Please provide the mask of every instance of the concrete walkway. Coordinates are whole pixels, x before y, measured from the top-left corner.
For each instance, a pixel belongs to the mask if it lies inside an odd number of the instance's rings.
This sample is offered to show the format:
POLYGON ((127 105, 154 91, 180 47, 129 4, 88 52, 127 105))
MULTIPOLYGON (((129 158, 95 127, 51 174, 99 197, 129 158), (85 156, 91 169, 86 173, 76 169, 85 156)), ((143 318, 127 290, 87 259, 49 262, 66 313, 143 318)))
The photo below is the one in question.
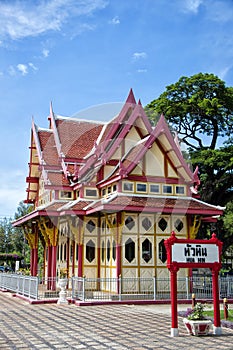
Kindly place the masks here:
MULTIPOLYGON (((21 349, 86 349, 90 350, 105 349, 125 350, 126 349, 141 350, 164 349, 170 350, 177 349, 202 350, 206 349, 211 350, 233 350, 233 330, 224 328, 221 336, 210 335, 203 337, 194 337, 187 334, 180 317, 179 320, 179 337, 170 337, 171 318, 169 306, 159 305, 107 305, 79 307, 74 305, 59 306, 55 304, 47 304, 31 305, 24 301, 14 297, 9 293, 0 292, 0 350, 21 349)), ((179 306, 179 309, 186 309, 186 306, 179 306)))

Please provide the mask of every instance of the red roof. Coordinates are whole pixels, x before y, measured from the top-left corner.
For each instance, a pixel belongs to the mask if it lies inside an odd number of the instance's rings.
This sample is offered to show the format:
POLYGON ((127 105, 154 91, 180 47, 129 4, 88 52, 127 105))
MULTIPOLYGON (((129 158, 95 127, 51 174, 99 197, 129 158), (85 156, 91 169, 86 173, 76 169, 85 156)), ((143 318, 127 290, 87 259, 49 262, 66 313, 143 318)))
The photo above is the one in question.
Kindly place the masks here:
POLYGON ((49 171, 51 172, 47 172, 48 179, 50 183, 47 185, 60 186, 69 186, 69 182, 65 176, 64 173, 60 172, 55 172, 49 171))
POLYGON ((64 154, 65 158, 74 158, 81 159, 87 155, 91 150, 103 127, 101 124, 92 122, 72 120, 70 119, 57 119, 56 123, 59 137, 61 145, 61 152, 64 154))
POLYGON ((136 196, 127 196, 118 194, 117 196, 112 196, 108 199, 99 201, 88 207, 87 212, 93 212, 101 210, 112 211, 110 210, 116 211, 120 210, 122 211, 126 210, 131 211, 142 212, 140 211, 157 213, 158 212, 165 213, 190 214, 213 215, 221 215, 223 208, 219 208, 215 206, 211 205, 190 197, 184 198, 172 197, 158 197, 136 196))
POLYGON ((55 166, 56 166, 60 165, 58 157, 58 155, 54 139, 54 136, 52 132, 51 131, 39 130, 38 133, 39 140, 40 142, 41 150, 43 153, 43 160, 45 161, 46 165, 55 166))

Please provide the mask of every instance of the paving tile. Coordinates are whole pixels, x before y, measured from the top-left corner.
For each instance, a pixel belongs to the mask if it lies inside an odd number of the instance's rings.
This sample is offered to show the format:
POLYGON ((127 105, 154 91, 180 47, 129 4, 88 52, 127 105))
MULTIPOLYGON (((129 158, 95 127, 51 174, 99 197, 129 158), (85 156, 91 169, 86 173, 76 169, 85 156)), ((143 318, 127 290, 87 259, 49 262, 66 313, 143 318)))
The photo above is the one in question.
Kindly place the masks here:
POLYGON ((105 305, 78 307, 73 304, 61 307, 54 304, 31 305, 17 298, 12 298, 10 293, 0 293, 0 350, 31 350, 35 349, 42 350, 55 349, 53 350, 77 349, 100 350, 179 350, 184 347, 190 350, 201 350, 205 349, 216 350, 233 350, 233 331, 225 328, 221 336, 195 337, 189 336, 183 326, 182 319, 179 319, 179 337, 170 337, 170 313, 164 311, 164 305, 143 305, 139 306, 133 305, 105 305))

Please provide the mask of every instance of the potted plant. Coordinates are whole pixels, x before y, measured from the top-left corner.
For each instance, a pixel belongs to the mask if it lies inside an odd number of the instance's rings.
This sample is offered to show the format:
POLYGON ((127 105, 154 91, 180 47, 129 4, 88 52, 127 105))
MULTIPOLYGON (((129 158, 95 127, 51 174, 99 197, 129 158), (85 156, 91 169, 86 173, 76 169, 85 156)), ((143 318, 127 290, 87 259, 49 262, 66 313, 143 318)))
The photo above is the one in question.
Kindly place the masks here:
POLYGON ((200 302, 196 304, 191 312, 187 317, 183 319, 183 322, 189 334, 197 336, 203 335, 207 335, 212 327, 212 321, 208 319, 205 318, 204 313, 205 305, 200 302))
POLYGON ((66 268, 65 268, 61 268, 60 271, 60 279, 67 279, 67 273, 68 275, 67 270, 66 268))

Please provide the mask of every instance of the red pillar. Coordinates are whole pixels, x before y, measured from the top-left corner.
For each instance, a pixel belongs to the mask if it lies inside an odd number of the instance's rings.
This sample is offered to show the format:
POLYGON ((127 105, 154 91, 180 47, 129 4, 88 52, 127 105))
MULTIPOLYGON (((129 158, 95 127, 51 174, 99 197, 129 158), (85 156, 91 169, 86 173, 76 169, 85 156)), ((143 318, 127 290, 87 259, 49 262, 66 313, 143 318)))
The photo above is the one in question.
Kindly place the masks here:
POLYGON ((122 248, 120 244, 117 244, 116 247, 116 273, 117 279, 121 274, 121 256, 122 248))
POLYGON ((33 276, 34 268, 34 250, 33 247, 30 251, 30 272, 31 276, 33 276))
POLYGON ((72 240, 72 276, 74 276, 75 272, 75 242, 76 241, 72 240))
POLYGON ((67 273, 67 277, 69 277, 69 273, 70 259, 70 239, 68 236, 67 240, 66 249, 66 265, 67 273))
POLYGON ((78 244, 78 277, 83 277, 83 246, 82 244, 78 244))
POLYGON ((83 227, 83 216, 82 214, 79 218, 78 229, 78 237, 79 235, 78 244, 78 277, 83 277, 83 248, 84 250, 83 241, 83 231, 82 233, 83 227))
POLYGON ((32 249, 33 251, 33 274, 31 275, 36 276, 37 276, 37 272, 38 258, 38 248, 34 248, 32 249))
POLYGON ((121 212, 118 212, 117 215, 117 235, 116 254, 116 276, 118 280, 117 285, 117 292, 119 295, 121 291, 120 290, 121 287, 119 279, 121 276, 122 271, 121 266, 122 249, 121 242, 121 228, 122 222, 121 224, 122 219, 122 215, 121 212))
POLYGON ((175 266, 173 266, 170 270, 170 276, 171 296, 171 314, 172 318, 171 327, 171 336, 174 337, 179 335, 178 326, 178 321, 177 302, 177 273, 179 269, 175 266))
POLYGON ((57 253, 57 246, 51 246, 51 276, 50 274, 51 280, 51 290, 55 290, 56 288, 56 269, 57 253))
POLYGON ((52 259, 52 247, 50 244, 47 248, 47 288, 50 289, 51 287, 51 277, 52 273, 51 275, 52 259))
POLYGON ((219 291, 218 276, 219 270, 218 266, 217 266, 212 269, 212 289, 213 297, 214 315, 214 334, 220 335, 222 333, 221 329, 220 310, 219 291))

